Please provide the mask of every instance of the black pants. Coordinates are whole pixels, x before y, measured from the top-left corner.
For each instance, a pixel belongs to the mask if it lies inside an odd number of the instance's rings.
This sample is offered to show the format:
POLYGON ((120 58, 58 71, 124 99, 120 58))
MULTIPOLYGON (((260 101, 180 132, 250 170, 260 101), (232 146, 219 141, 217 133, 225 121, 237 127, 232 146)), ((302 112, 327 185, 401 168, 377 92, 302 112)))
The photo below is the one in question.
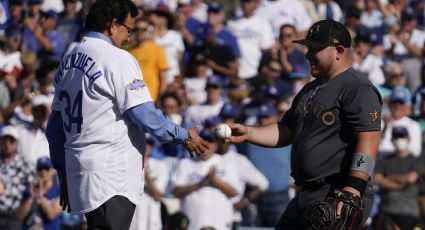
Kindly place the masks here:
POLYGON ((11 215, 6 215, 0 214, 0 229, 15 230, 21 230, 22 228, 22 222, 16 218, 11 215))
POLYGON ((94 210, 85 214, 87 220, 88 230, 128 230, 130 226, 134 214, 135 208, 135 204, 131 203, 126 197, 117 195, 111 198, 101 205, 101 206, 94 210))
MULTIPOLYGON (((334 191, 336 187, 330 184, 326 184, 317 188, 304 190, 302 189, 297 192, 296 196, 292 199, 287 208, 280 218, 275 228, 277 230, 297 230, 302 229, 300 218, 303 214, 304 208, 315 201, 324 201, 329 194, 334 191)), ((373 200, 372 184, 370 182, 362 198, 363 214, 362 223, 367 219, 371 211, 373 200)))

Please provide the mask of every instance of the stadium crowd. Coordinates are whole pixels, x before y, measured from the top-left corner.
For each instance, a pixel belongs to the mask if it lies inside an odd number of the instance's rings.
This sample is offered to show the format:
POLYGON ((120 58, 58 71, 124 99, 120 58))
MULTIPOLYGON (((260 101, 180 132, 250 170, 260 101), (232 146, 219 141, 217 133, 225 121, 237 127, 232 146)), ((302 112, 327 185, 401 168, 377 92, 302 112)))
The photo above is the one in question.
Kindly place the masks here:
MULTIPOLYGON (((145 157, 145 191, 143 210, 136 210, 136 225, 141 229, 236 229, 240 226, 273 227, 296 190, 290 175, 290 147, 271 149, 250 144, 230 145, 216 139, 214 129, 217 124, 236 122, 253 125, 277 122, 290 107, 293 98, 311 78, 304 48, 291 41, 304 37, 312 23, 322 19, 331 19, 344 23, 352 36, 352 67, 360 72, 377 87, 384 101, 382 116, 382 135, 374 176, 376 196, 374 210, 364 229, 425 229, 425 173, 423 148, 425 127, 425 0, 242 0, 226 1, 178 0, 134 0, 141 12, 134 28, 127 27, 131 40, 124 48, 135 57, 142 71, 144 80, 158 108, 174 122, 185 127, 200 126, 200 134, 212 147, 209 152, 198 158, 190 158, 181 146, 160 143, 148 136, 145 157)), ((49 147, 44 133, 54 91, 52 82, 61 59, 69 53, 84 34, 83 26, 84 16, 93 0, 0 0, 0 145, 0 229, 85 229, 84 218, 61 210, 59 203, 59 188, 49 156, 49 147)), ((84 57, 77 57, 73 65, 84 65, 84 57)), ((78 117, 78 111, 73 108, 71 113, 78 117)))

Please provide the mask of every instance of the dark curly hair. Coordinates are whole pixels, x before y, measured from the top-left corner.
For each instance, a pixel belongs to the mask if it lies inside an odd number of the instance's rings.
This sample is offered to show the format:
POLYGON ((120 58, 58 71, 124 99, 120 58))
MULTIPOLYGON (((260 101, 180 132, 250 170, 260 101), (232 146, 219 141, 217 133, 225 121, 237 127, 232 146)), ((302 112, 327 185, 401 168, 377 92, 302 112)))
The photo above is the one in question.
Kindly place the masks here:
POLYGON ((131 17, 135 18, 138 14, 138 10, 135 4, 129 0, 97 0, 91 8, 86 18, 85 25, 86 31, 91 31, 102 32, 106 30, 108 26, 110 26, 113 20, 116 19, 118 23, 124 23, 124 22, 130 12, 131 17))

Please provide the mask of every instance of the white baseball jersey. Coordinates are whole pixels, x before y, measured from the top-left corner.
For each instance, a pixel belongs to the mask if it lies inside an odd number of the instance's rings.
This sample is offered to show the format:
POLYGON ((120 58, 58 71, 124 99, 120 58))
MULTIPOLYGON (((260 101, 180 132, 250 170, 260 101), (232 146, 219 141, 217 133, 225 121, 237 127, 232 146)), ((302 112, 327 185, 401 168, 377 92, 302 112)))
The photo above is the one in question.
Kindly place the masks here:
POLYGON ((273 31, 269 21, 258 15, 255 15, 248 18, 243 17, 228 21, 228 29, 237 39, 238 44, 240 48, 241 53, 241 57, 239 70, 238 75, 239 78, 246 79, 254 77, 258 73, 258 68, 262 53, 262 50, 270 49, 274 43, 273 31))
POLYGON ((143 191, 143 161, 141 153, 144 147, 144 134, 139 132, 135 126, 124 119, 123 114, 126 110, 133 107, 152 100, 148 90, 143 81, 142 73, 135 58, 126 51, 113 45, 108 38, 99 33, 91 32, 82 39, 81 43, 77 45, 71 53, 62 59, 54 80, 55 94, 52 109, 61 112, 63 123, 63 129, 66 135, 65 153, 69 200, 72 213, 85 213, 95 209, 115 195, 121 195, 127 197, 132 203, 137 204, 143 191))
MULTIPOLYGON (((223 155, 223 159, 234 167, 236 171, 238 176, 238 180, 236 184, 234 184, 238 191, 242 191, 237 196, 231 199, 235 203, 239 202, 243 196, 243 192, 245 191, 246 184, 253 186, 257 186, 262 192, 268 189, 269 183, 267 179, 254 165, 247 157, 232 151, 230 151, 223 155)), ((242 216, 240 211, 234 210, 233 220, 237 222, 242 222, 242 216)))
MULTIPOLYGON (((189 217, 190 223, 188 230, 199 230, 200 228, 209 226, 219 230, 231 229, 233 212, 233 206, 229 198, 222 192, 218 189, 210 186, 206 186, 189 194, 182 199, 181 206, 182 211, 189 217)), ((206 161, 187 159, 189 158, 182 159, 173 177, 174 186, 182 186, 197 183, 206 177, 211 167, 215 167, 217 175, 226 182, 232 185, 236 184, 238 180, 236 172, 232 165, 226 163, 220 155, 214 154, 211 158, 206 161)))

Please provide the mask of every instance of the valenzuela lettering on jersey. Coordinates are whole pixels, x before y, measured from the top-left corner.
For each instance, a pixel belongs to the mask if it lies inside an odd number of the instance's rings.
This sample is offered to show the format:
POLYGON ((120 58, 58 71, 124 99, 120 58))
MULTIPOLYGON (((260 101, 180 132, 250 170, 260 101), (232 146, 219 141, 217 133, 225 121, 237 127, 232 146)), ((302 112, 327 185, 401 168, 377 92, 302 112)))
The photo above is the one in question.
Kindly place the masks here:
POLYGON ((98 78, 103 76, 103 72, 101 70, 93 69, 96 63, 90 56, 81 52, 75 52, 77 53, 72 53, 65 57, 61 63, 58 69, 58 73, 56 77, 55 78, 55 82, 58 83, 63 76, 65 72, 72 68, 81 70, 85 75, 85 76, 89 78, 89 83, 90 85, 98 78))

